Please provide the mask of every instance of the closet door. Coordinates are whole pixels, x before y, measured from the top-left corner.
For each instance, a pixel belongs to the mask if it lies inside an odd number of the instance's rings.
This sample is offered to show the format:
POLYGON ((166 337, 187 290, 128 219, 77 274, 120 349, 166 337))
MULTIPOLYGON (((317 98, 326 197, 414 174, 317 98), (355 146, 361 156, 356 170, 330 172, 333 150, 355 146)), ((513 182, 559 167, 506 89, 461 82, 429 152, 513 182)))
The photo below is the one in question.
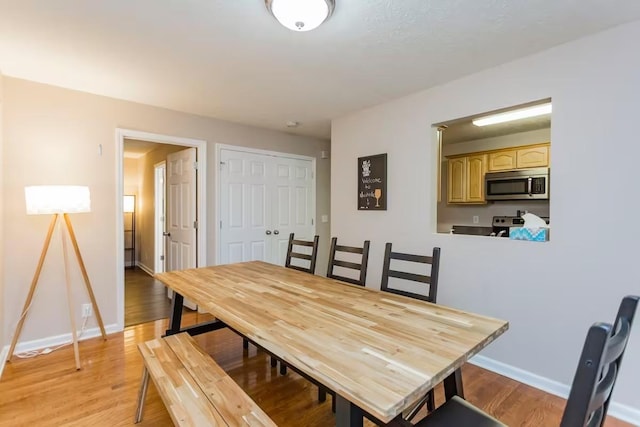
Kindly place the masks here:
POLYGON ((312 162, 307 160, 224 149, 221 151, 219 204, 220 208, 220 263, 229 263, 258 260, 284 265, 289 233, 293 232, 301 238, 311 238, 314 233, 314 212, 312 162))

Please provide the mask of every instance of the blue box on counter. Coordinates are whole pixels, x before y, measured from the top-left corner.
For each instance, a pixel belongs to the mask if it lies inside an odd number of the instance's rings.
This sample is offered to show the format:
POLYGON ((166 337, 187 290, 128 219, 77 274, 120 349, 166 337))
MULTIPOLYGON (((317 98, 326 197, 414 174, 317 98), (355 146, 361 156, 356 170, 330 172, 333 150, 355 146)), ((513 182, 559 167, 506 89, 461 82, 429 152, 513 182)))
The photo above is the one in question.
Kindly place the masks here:
POLYGON ((549 240, 549 228, 539 228, 517 227, 510 227, 509 239, 514 240, 520 240, 542 242, 549 240))

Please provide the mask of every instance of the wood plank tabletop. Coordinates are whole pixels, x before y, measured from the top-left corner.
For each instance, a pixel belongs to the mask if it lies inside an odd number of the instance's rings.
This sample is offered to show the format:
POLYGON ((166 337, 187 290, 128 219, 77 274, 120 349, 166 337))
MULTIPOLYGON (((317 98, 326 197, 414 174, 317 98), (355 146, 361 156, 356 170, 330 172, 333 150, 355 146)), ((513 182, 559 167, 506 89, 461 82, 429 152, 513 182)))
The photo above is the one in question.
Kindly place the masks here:
POLYGON ((508 322, 388 293, 361 287, 258 261, 161 273, 155 277, 253 341, 382 421, 388 422, 508 329, 508 322))

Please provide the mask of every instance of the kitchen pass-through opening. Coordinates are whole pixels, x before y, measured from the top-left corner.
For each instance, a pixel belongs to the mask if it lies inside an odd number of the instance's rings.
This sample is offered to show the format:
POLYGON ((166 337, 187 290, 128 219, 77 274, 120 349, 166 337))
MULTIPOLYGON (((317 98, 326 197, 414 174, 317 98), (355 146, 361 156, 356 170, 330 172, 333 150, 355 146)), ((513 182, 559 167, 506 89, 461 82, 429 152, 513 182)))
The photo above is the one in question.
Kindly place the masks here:
POLYGON ((437 218, 437 233, 462 234, 515 240, 548 241, 550 237, 550 203, 552 190, 551 167, 551 130, 552 100, 549 98, 432 125, 436 130, 439 156, 437 218))

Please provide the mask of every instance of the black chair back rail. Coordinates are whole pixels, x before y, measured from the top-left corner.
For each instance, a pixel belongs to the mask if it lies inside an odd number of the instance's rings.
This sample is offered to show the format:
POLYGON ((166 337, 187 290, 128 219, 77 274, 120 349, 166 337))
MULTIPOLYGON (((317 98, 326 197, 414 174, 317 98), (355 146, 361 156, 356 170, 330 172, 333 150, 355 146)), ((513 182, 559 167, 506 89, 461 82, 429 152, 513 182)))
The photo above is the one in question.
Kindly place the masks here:
POLYGON ((437 292, 440 256, 440 247, 434 247, 431 256, 409 254, 392 251, 392 243, 386 243, 381 286, 381 290, 430 302, 435 303, 437 298, 437 292), (428 292, 424 295, 388 287, 390 277, 428 284, 428 292), (430 275, 426 275, 404 272, 391 269, 391 260, 405 261, 410 262, 431 265, 430 275))
POLYGON ((353 284, 363 286, 365 286, 370 243, 369 239, 364 241, 363 247, 356 247, 340 245, 337 244, 337 237, 332 237, 328 266, 327 277, 353 284), (336 266, 355 270, 359 271, 359 275, 358 279, 348 277, 335 274, 333 271, 336 266), (362 255, 360 263, 345 261, 336 259, 336 253, 339 252, 349 253, 362 255))
POLYGON ((285 263, 285 267, 290 268, 309 273, 314 274, 316 266, 318 244, 319 240, 319 236, 315 234, 313 241, 308 241, 296 239, 294 237, 294 233, 290 233, 287 254, 285 263), (292 259, 296 258, 309 261, 309 267, 304 267, 292 264, 292 259), (294 252, 294 246, 312 247, 311 254, 302 253, 298 252, 294 252))

